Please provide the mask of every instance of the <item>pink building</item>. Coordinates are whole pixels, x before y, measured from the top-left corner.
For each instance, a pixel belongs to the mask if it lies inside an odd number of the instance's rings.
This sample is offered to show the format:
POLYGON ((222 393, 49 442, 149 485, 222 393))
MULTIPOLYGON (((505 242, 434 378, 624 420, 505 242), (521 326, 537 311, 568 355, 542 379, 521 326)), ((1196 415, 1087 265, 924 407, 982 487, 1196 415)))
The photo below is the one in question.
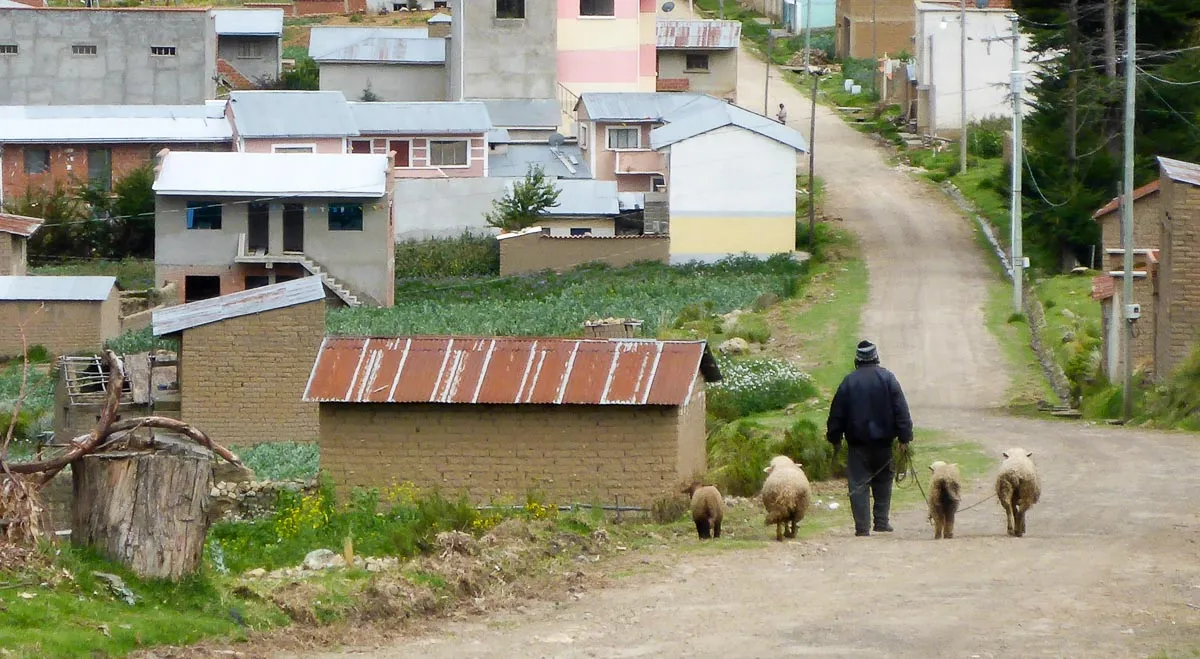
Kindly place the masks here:
POLYGON ((651 93, 585 93, 577 105, 577 115, 579 143, 583 157, 597 180, 616 180, 619 192, 652 192, 667 184, 669 176, 667 154, 651 149, 650 132, 665 123, 663 117, 702 97, 686 93, 651 93))
POLYGON ((354 153, 392 154, 396 177, 401 178, 441 178, 484 177, 488 175, 487 133, 493 128, 486 106, 481 102, 355 102, 349 104, 359 132, 358 137, 350 138, 350 150, 354 153))
POLYGON ((230 94, 226 115, 232 126, 236 151, 258 153, 315 153, 338 154, 348 152, 348 138, 358 135, 357 127, 343 93, 335 91, 235 91, 230 94))

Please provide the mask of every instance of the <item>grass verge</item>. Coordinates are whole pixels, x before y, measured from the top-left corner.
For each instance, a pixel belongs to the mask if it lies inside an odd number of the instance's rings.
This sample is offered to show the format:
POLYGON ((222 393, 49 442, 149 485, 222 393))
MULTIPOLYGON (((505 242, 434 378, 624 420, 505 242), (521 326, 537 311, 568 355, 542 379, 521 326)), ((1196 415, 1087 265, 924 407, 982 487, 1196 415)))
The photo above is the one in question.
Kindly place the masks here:
POLYGON ((123 290, 142 290, 154 287, 154 261, 150 259, 126 259, 121 261, 105 260, 84 260, 34 266, 29 269, 31 275, 84 276, 116 276, 118 287, 123 290))

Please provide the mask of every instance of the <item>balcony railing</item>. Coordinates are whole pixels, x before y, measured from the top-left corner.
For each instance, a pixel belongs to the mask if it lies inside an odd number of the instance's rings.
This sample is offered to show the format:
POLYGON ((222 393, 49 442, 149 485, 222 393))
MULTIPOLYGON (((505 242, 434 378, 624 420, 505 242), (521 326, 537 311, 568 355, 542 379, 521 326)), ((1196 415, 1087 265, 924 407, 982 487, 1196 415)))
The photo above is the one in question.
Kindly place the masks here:
POLYGON ((666 153, 651 151, 617 151, 615 160, 614 173, 619 174, 666 174, 666 153))

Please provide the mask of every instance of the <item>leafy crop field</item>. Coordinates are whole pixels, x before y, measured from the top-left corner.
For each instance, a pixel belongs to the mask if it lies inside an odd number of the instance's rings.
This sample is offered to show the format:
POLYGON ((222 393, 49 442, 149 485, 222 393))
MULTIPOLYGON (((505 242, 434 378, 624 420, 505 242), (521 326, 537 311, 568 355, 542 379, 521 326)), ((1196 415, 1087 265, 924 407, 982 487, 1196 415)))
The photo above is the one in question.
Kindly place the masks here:
POLYGON ((403 335, 426 334, 526 336, 580 336, 585 320, 610 317, 642 319, 644 336, 652 336, 670 324, 684 307, 697 303, 719 314, 750 305, 759 295, 770 292, 784 297, 798 289, 807 267, 785 255, 762 261, 740 256, 709 265, 668 266, 652 262, 618 269, 600 265, 589 265, 561 274, 546 273, 502 278, 469 278, 435 281, 415 281, 398 284, 395 307, 388 309, 360 308, 330 311, 327 331, 337 335, 403 335))

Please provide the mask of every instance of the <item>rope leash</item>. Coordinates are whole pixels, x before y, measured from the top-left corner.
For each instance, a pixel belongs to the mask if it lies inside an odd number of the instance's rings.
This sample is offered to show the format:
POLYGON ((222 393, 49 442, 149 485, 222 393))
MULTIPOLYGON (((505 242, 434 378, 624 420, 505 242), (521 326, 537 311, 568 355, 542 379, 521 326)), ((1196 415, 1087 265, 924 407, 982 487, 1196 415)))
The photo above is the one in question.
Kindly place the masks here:
MULTIPOLYGON (((898 486, 911 475, 913 481, 917 486, 927 506, 929 502, 928 496, 920 480, 913 458, 913 450, 911 446, 900 457, 900 467, 895 472, 894 482, 898 486)), ((860 486, 851 490, 848 496, 852 496, 869 487, 874 478, 893 466, 894 458, 874 473, 860 486)), ((997 498, 997 494, 993 493, 985 498, 966 507, 958 509, 958 513, 965 512, 997 498)), ((931 516, 927 520, 932 526, 933 522, 931 516)), ((840 451, 840 445, 834 455, 840 451)))

